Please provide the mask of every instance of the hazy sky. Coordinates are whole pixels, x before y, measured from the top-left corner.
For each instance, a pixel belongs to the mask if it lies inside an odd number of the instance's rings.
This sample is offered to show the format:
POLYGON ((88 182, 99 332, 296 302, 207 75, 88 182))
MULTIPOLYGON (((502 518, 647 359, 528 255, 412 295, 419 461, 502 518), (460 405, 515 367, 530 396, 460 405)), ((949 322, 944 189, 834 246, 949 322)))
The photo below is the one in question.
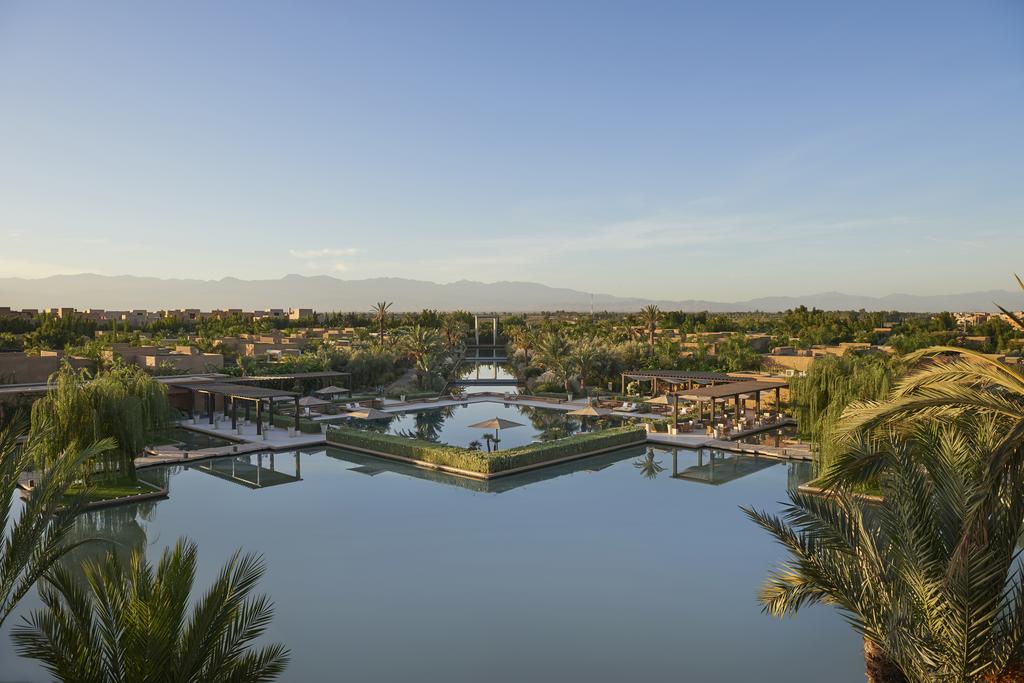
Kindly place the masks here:
POLYGON ((0 4, 0 277, 82 272, 209 278, 328 273, 343 278, 398 276, 435 280, 527 280, 623 295, 726 300, 833 290, 864 294, 952 292, 1012 286, 1011 272, 1024 270, 1024 3, 1019 0, 903 1, 517 2, 5 2, 0 4))

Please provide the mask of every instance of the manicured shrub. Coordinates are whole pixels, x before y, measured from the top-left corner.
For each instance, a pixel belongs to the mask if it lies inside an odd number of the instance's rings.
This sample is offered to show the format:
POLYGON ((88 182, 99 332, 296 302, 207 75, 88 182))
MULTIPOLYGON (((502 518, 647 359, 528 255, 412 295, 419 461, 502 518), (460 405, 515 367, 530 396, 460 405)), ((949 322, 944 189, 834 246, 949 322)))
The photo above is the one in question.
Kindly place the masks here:
POLYGON ((596 432, 588 433, 548 442, 536 443, 491 453, 388 434, 384 434, 346 427, 330 427, 326 440, 332 444, 364 449, 442 466, 456 468, 484 474, 494 474, 516 468, 556 461, 564 458, 642 442, 646 439, 646 431, 635 424, 596 432))

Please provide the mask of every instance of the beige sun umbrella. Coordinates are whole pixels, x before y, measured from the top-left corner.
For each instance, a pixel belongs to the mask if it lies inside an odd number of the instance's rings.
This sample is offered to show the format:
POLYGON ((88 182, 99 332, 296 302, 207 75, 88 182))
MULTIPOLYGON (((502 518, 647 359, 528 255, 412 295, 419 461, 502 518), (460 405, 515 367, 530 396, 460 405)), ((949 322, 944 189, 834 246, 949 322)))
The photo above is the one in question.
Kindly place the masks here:
POLYGON ((613 411, 595 406, 592 404, 588 404, 587 406, 567 413, 567 415, 589 417, 602 417, 610 415, 614 412, 613 411))
POLYGON ((671 405, 673 408, 673 424, 678 425, 679 406, 678 402, 679 398, 678 394, 666 394, 650 399, 643 401, 646 403, 656 405, 671 405))
POLYGON ((374 408, 366 408, 361 410, 350 412, 346 414, 349 417, 365 420, 374 420, 393 418, 395 415, 388 412, 378 410, 374 408))
POLYGON ((478 428, 483 429, 493 429, 498 430, 524 426, 520 423, 496 417, 495 418, 471 425, 467 428, 474 429, 478 428))

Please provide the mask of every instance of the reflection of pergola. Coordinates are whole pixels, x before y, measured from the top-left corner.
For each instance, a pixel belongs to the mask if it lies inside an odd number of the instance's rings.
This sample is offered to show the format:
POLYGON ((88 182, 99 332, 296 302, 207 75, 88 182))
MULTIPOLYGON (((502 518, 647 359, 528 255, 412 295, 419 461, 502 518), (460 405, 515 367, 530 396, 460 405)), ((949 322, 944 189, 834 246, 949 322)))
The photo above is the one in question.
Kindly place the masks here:
POLYGON ((294 459, 294 475, 276 470, 275 456, 273 452, 210 460, 195 466, 197 470, 253 489, 265 488, 293 482, 301 481, 300 454, 297 450, 293 455, 294 459), (264 459, 268 459, 268 466, 264 466, 264 459), (255 456, 256 462, 251 461, 255 456))
POLYGON ((712 385, 745 381, 746 378, 732 376, 720 373, 661 370, 653 370, 651 371, 631 371, 622 373, 621 377, 622 385, 621 393, 625 395, 627 379, 651 382, 651 395, 658 395, 659 383, 666 385, 672 389, 679 387, 690 389, 697 385, 712 385))
POLYGON ((681 391, 676 394, 680 399, 697 402, 700 415, 703 417, 703 406, 704 402, 710 403, 710 419, 714 423, 716 412, 716 402, 727 403, 730 399, 734 401, 735 409, 735 417, 737 421, 741 415, 741 401, 753 395, 756 405, 756 410, 760 414, 761 406, 761 393, 765 391, 774 391, 776 410, 780 404, 781 389, 788 387, 788 383, 783 381, 745 380, 681 391))
POLYGON ((697 452, 697 464, 689 467, 680 472, 678 468, 678 452, 674 448, 673 457, 672 478, 688 480, 713 485, 721 485, 778 464, 778 462, 765 458, 721 452, 711 451, 708 457, 708 462, 704 463, 704 453, 702 449, 697 452))
POLYGON ((237 428, 239 400, 244 404, 244 419, 248 420, 250 416, 250 405, 254 403, 256 408, 256 435, 262 434, 263 410, 264 401, 268 401, 269 413, 269 422, 273 425, 275 399, 282 398, 294 403, 294 428, 299 429, 300 413, 298 404, 300 396, 298 393, 281 389, 271 389, 255 386, 209 382, 205 383, 186 383, 174 385, 190 392, 189 414, 193 419, 196 395, 202 395, 204 408, 210 424, 214 424, 214 414, 216 409, 217 397, 221 397, 224 415, 230 412, 232 428, 237 428))

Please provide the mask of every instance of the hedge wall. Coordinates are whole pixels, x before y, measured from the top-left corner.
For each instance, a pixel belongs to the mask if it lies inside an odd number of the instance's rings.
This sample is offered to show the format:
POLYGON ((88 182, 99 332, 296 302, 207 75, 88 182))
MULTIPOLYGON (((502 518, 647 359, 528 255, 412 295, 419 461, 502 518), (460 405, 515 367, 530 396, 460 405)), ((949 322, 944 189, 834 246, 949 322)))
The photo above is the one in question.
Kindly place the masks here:
POLYGON ((461 469, 483 474, 496 474, 507 470, 559 460, 563 458, 644 442, 647 432, 636 424, 596 432, 583 434, 548 442, 536 443, 491 453, 421 440, 345 427, 330 426, 327 435, 328 442, 341 446, 350 446, 443 466, 461 469))
MULTIPOLYGON (((321 433, 320 423, 304 417, 300 416, 299 429, 301 433, 321 433)), ((294 426, 294 415, 289 415, 275 413, 273 423, 275 427, 285 428, 294 426)))

